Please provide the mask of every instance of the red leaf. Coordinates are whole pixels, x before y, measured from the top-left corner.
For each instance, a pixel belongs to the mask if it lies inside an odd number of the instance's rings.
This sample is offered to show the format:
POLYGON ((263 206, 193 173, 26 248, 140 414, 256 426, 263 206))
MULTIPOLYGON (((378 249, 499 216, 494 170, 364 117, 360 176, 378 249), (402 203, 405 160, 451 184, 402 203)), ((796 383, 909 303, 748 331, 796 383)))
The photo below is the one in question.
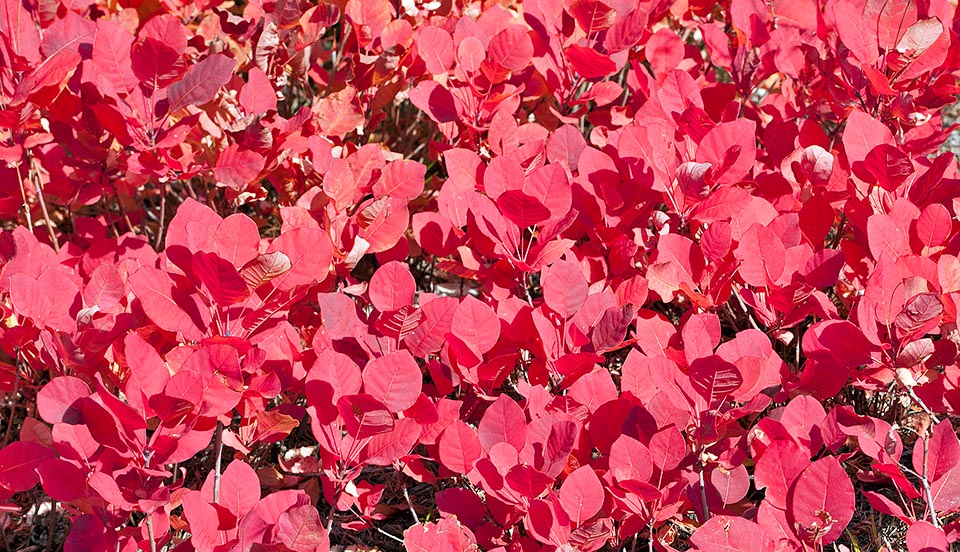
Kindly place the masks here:
POLYGON ((777 439, 771 443, 756 461, 754 476, 755 485, 758 489, 765 488, 765 501, 775 507, 786 510, 787 506, 788 493, 793 483, 810 463, 809 454, 805 452, 795 443, 786 439, 777 439))
POLYGON ((710 163, 713 171, 718 171, 722 167, 726 167, 724 171, 714 176, 719 184, 734 183, 749 175, 753 168, 756 158, 756 147, 755 143, 757 131, 756 123, 748 119, 739 119, 735 121, 722 124, 712 129, 703 137, 697 150, 696 161, 710 163), (727 160, 732 151, 736 153, 732 161, 727 160))
POLYGON ((86 307, 98 306, 101 311, 110 310, 117 306, 124 296, 124 283, 122 277, 116 267, 109 263, 102 263, 93 272, 83 291, 83 300, 86 307))
POLYGON ((301 505, 289 509, 281 514, 277 521, 274 538, 278 542, 283 543, 286 548, 295 552, 328 552, 330 543, 327 532, 320 520, 319 513, 313 505, 301 505))
POLYGON ((589 290, 587 281, 578 263, 573 261, 557 261, 546 270, 546 275, 541 278, 544 300, 548 306, 563 317, 568 318, 574 315, 580 308, 586 299, 589 290))
POLYGON ((149 19, 140 30, 137 42, 133 45, 132 58, 134 74, 151 90, 156 90, 170 83, 179 76, 185 65, 181 58, 187 47, 187 38, 184 25, 177 17, 171 14, 161 14, 149 19))
POLYGON ((951 217, 945 206, 935 203, 925 207, 919 216, 915 223, 916 233, 923 245, 927 247, 936 247, 942 245, 948 238, 951 234, 953 225, 951 217))
POLYGON ((896 45, 896 51, 912 58, 918 58, 929 48, 933 45, 944 31, 943 24, 935 17, 915 22, 907 28, 902 37, 896 45))
POLYGON ((446 468, 456 473, 463 474, 469 473, 473 468, 474 463, 481 457, 481 445, 477 433, 464 422, 457 420, 445 428, 438 441, 438 453, 440 463, 446 468))
POLYGON ((465 552, 476 550, 476 539, 471 531, 465 527, 454 517, 441 518, 438 522, 424 525, 415 525, 404 531, 404 546, 408 551, 437 552, 441 551, 458 552, 465 552))
POLYGON ((526 417, 521 407, 507 395, 501 395, 486 410, 478 427, 478 437, 483 449, 489 453, 495 444, 503 442, 508 443, 519 452, 523 447, 526 441, 526 417))
POLYGON ((744 381, 737 367, 716 355, 713 355, 698 359, 691 364, 689 371, 690 381, 694 389, 712 405, 718 401, 723 400, 736 392, 744 381))
POLYGON ((833 320, 815 323, 810 329, 815 330, 820 343, 825 346, 830 355, 841 367, 851 368, 872 364, 873 360, 871 353, 877 348, 867 340, 862 331, 849 321, 843 320, 833 320))
POLYGON ((616 481, 629 480, 647 482, 653 473, 653 461, 650 451, 641 443, 635 439, 626 435, 621 435, 612 445, 610 451, 609 464, 616 481))
POLYGON ((579 526, 599 513, 604 503, 604 489, 593 468, 589 466, 582 466, 568 476, 560 488, 559 493, 560 504, 571 518, 572 522, 579 526))
POLYGON ((393 261, 382 265, 372 277, 369 286, 369 296, 374 308, 384 313, 398 310, 413 305, 416 288, 416 283, 407 265, 400 262, 393 261))
POLYGON ((690 542, 696 550, 704 552, 763 552, 777 549, 776 545, 769 535, 755 522, 740 517, 721 515, 711 518, 691 535, 690 542))
POLYGON ((54 457, 54 453, 51 449, 29 441, 15 441, 0 450, 0 486, 15 493, 28 490, 38 483, 40 479, 36 471, 37 467, 45 460, 54 457))
POLYGON ((420 27, 418 46, 419 44, 419 53, 425 64, 428 72, 432 74, 443 74, 454 67, 454 43, 450 33, 439 26, 430 26, 420 27))
POLYGON ((121 26, 105 18, 96 20, 97 31, 93 43, 91 58, 98 82, 103 86, 109 86, 111 92, 125 95, 131 91, 138 85, 139 81, 133 71, 131 60, 131 50, 134 40, 134 36, 121 26))
POLYGON ((669 72, 677 68, 684 56, 684 44, 674 31, 664 28, 656 31, 649 39, 645 47, 645 53, 655 75, 660 79, 664 78, 669 72))
POLYGON ((222 54, 213 54, 189 68, 181 79, 169 87, 167 94, 170 106, 169 112, 174 113, 184 106, 203 104, 212 100, 221 87, 229 81, 237 64, 232 58, 222 54))
POLYGON ((908 155, 896 147, 888 144, 879 144, 868 153, 863 162, 864 167, 869 174, 865 176, 859 169, 859 164, 854 164, 854 173, 866 180, 873 181, 887 191, 895 191, 914 171, 913 164, 908 155))
POLYGON ((292 268, 292 263, 289 257, 283 253, 278 251, 276 252, 260 255, 243 266, 240 275, 250 290, 255 290, 266 283, 283 274, 292 268))
POLYGON ((392 337, 398 342, 404 339, 415 331, 423 319, 422 311, 412 306, 405 306, 398 310, 391 313, 382 315, 377 321, 376 328, 386 336, 392 337))
POLYGON ((37 410, 41 417, 49 423, 53 424, 65 422, 70 423, 76 423, 81 415, 79 409, 73 405, 80 399, 90 396, 91 392, 87 383, 75 377, 69 376, 59 376, 44 385, 37 395, 37 410))
POLYGON ((834 19, 837 23, 836 29, 842 42, 863 65, 874 66, 879 56, 879 47, 876 30, 876 22, 870 22, 863 12, 863 8, 856 3, 844 1, 831 4, 834 19))
POLYGON ((420 368, 408 351, 403 350, 371 360, 363 370, 364 391, 382 402, 391 412, 400 412, 412 406, 419 396, 422 385, 422 376, 420 368))
POLYGON ((364 457, 363 462, 369 465, 384 466, 389 466, 406 454, 416 445, 421 433, 421 425, 411 418, 404 418, 396 421, 394 427, 391 431, 373 436, 364 450, 364 457))
POLYGON ((204 337, 206 330, 206 325, 195 303, 182 291, 176 288, 169 275, 164 271, 147 266, 143 266, 128 277, 132 292, 139 298, 145 312, 157 326, 169 331, 181 333, 185 339, 198 341, 204 337))
POLYGON ((931 482, 931 491, 933 498, 933 505, 937 512, 942 515, 952 512, 960 508, 960 467, 955 466, 938 479, 931 482))
POLYGON ((688 364, 692 364, 695 360, 712 355, 714 350, 720 342, 721 330, 719 318, 715 314, 708 313, 704 314, 694 314, 689 317, 682 327, 681 334, 684 346, 684 356, 688 364))
POLYGON ((906 541, 908 552, 948 552, 951 546, 943 529, 937 527, 926 521, 916 521, 911 525, 906 534, 906 541))
POLYGON ((685 440, 683 436, 675 426, 671 425, 659 431, 650 438, 649 449, 655 465, 662 470, 666 471, 676 468, 687 455, 687 448, 685 440))
POLYGON ((344 423, 344 427, 353 438, 359 440, 390 431, 394 426, 394 417, 384 404, 368 394, 346 395, 337 400, 337 406, 344 423))
POLYGON ((426 113, 435 123, 443 123, 457 121, 459 117, 452 93, 440 84, 431 80, 425 80, 417 84, 409 93, 410 100, 417 108, 426 113))
POLYGON ((797 524, 795 531, 798 537, 808 542, 816 540, 824 545, 834 542, 841 534, 852 518, 855 507, 854 489, 849 477, 835 457, 828 456, 813 463, 805 469, 792 487, 788 500, 788 516, 797 524))
POLYGON ((265 159, 259 153, 245 149, 241 150, 239 144, 232 144, 218 154, 217 162, 213 172, 216 180, 237 191, 241 191, 249 184, 255 181, 265 166, 265 159))
POLYGON ((491 38, 487 50, 487 59, 492 63, 509 71, 516 72, 523 70, 529 64, 534 52, 533 43, 529 35, 528 29, 522 25, 511 25, 501 31, 491 38))
POLYGON ((500 335, 500 321, 496 314, 490 307, 478 300, 468 295, 460 304, 455 311, 451 326, 452 333, 470 347, 473 352, 481 355, 489 351, 497 342, 500 335))
POLYGON ((249 69, 247 81, 240 90, 238 101, 248 115, 260 115, 277 109, 277 96, 272 82, 261 68, 254 66, 249 69))
MULTIPOLYGON (((248 464, 240 460, 233 460, 222 473, 220 483, 219 505, 224 507, 239 520, 260 501, 260 482, 254 469, 248 464)), ((201 490, 201 494, 208 502, 213 503, 214 477, 211 471, 201 490)))
POLYGON ((213 235, 214 251, 219 257, 228 261, 239 270, 249 262, 256 258, 259 251, 260 236, 257 224, 248 216, 238 213, 226 217, 217 227, 213 235))
POLYGON ((574 44, 567 47, 565 51, 565 55, 568 62, 575 71, 583 78, 589 80, 603 78, 615 72, 617 68, 616 63, 607 56, 602 54, 591 48, 574 44))
POLYGON ((739 502, 745 497, 750 489, 750 474, 747 473, 747 468, 741 465, 729 470, 726 469, 722 466, 718 466, 710 472, 710 478, 708 483, 711 493, 711 495, 715 492, 725 506, 739 502))
POLYGON ((599 0, 575 0, 566 7, 568 11, 574 18, 587 35, 608 29, 613 25, 617 14, 614 9, 599 0))
POLYGON ((58 458, 48 458, 37 466, 37 471, 44 492, 53 499, 65 502, 70 502, 83 497, 87 487, 87 472, 68 461, 58 458))
POLYGON ((420 323, 406 341, 411 353, 418 357, 424 357, 441 349, 446 335, 451 332, 452 322, 460 302, 454 297, 440 297, 423 305, 420 309, 423 315, 420 323))
POLYGON ((607 51, 611 53, 619 52, 633 47, 639 42, 646 30, 646 26, 649 16, 648 5, 641 4, 628 14, 615 22, 607 32, 604 39, 604 46, 607 51))
MULTIPOLYGON (((848 116, 842 137, 842 141, 848 162, 852 166, 855 162, 864 160, 870 151, 880 144, 894 144, 892 133, 885 125, 860 110, 854 109, 848 116)), ((836 5, 842 5, 839 1, 836 5)))
POLYGON ((742 238, 739 245, 735 251, 735 255, 740 262, 739 273, 746 284, 758 287, 772 287, 780 277, 784 270, 786 261, 786 253, 783 243, 775 233, 765 226, 754 223, 747 231, 742 238))
POLYGON ((419 162, 408 160, 399 160, 388 163, 383 169, 381 178, 376 181, 373 186, 373 191, 376 197, 387 195, 405 201, 409 201, 417 197, 423 192, 426 167, 419 162))
POLYGON ((283 233, 270 244, 267 253, 282 252, 289 258, 290 268, 277 276, 274 285, 281 289, 290 289, 299 285, 307 285, 325 280, 331 270, 331 263, 333 251, 329 236, 321 230, 310 228, 300 228, 283 233))
POLYGON ((168 250, 175 245, 182 246, 192 253, 200 251, 213 251, 214 245, 214 233, 223 219, 210 208, 191 198, 187 198, 177 209, 176 214, 170 222, 165 235, 165 245, 168 250))
POLYGON ((25 273, 14 273, 10 278, 10 298, 17 313, 32 320, 37 327, 44 327, 66 333, 75 333, 78 324, 71 312, 80 290, 74 281, 71 272, 59 265, 47 267, 36 279, 25 273), (57 290, 57 293, 50 293, 50 290, 57 290))
POLYGON ((232 264, 216 255, 203 252, 199 252, 194 255, 192 265, 193 273, 201 282, 206 289, 210 298, 216 303, 222 307, 239 303, 248 297, 250 293, 246 283, 232 264))
POLYGON ((926 466, 926 475, 929 481, 936 481, 960 463, 960 442, 952 425, 948 420, 943 420, 933 429, 933 433, 925 447, 923 441, 919 441, 915 444, 912 455, 912 461, 915 473, 924 474, 924 466, 926 466), (926 447, 926 463, 924 463, 924 451, 926 447))

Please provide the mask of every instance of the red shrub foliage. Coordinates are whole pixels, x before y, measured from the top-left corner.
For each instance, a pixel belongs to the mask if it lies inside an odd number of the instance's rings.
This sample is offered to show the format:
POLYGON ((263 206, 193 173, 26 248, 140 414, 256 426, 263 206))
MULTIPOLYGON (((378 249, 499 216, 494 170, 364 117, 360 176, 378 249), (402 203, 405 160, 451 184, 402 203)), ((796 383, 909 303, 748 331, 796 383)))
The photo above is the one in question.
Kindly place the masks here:
POLYGON ((9 536, 38 516, 30 500, 53 501, 51 513, 71 520, 63 550, 312 551, 358 542, 420 550, 593 550, 628 547, 750 552, 820 550, 833 542, 863 551, 897 543, 913 552, 945 551, 960 538, 960 441, 952 424, 960 407, 958 308, 960 301, 960 178, 953 153, 938 151, 952 130, 941 112, 960 90, 960 21, 948 0, 721 1, 561 0, 488 1, 280 0, 238 2, 0 0, 0 367, 4 427, 0 447, 0 528, 9 536))

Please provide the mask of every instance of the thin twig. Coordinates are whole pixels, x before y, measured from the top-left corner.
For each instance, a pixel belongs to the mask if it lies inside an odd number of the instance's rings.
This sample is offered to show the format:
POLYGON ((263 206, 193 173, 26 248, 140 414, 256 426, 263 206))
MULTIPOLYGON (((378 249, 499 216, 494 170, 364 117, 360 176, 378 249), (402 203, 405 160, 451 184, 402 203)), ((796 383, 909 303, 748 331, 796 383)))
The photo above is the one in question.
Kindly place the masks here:
POLYGON ((649 523, 649 531, 650 533, 648 541, 648 552, 654 552, 654 540, 655 536, 654 529, 654 518, 652 510, 650 513, 651 515, 649 523))
POLYGON ((763 331, 755 320, 744 300, 742 298, 738 290, 732 287, 732 291, 745 315, 747 316, 748 320, 753 328, 759 331, 763 331))
POLYGON ((705 489, 705 480, 702 461, 698 460, 698 473, 700 492, 700 496, 703 508, 703 518, 700 523, 706 523, 711 517, 705 489))
POLYGON ((51 508, 48 514, 48 539, 46 547, 46 552, 52 552, 54 543, 56 539, 54 534, 56 530, 57 522, 57 501, 51 498, 51 508))
POLYGON ((219 503, 221 475, 221 466, 223 446, 223 426, 222 422, 218 420, 217 422, 215 438, 215 448, 216 454, 215 459, 214 486, 213 493, 214 503, 219 503))
MULTIPOLYGON (((899 465, 905 472, 918 478, 924 490, 925 497, 932 524, 936 527, 940 527, 940 523, 935 511, 934 500, 931 487, 928 476, 928 459, 929 449, 928 438, 920 435, 918 431, 909 427, 904 427, 909 431, 915 434, 923 447, 923 452, 922 473, 917 473, 902 464, 899 465)), ((928 430, 931 434, 933 432, 928 430)))
POLYGON ((928 476, 928 455, 929 451, 928 446, 928 439, 922 439, 923 447, 923 472, 920 479, 925 491, 931 521, 934 526, 939 528, 940 524, 936 512, 934 505, 934 500, 931 487, 928 476))
POLYGON ((420 521, 408 492, 406 485, 403 485, 403 493, 406 500, 410 509, 412 516, 415 522, 415 524, 419 525, 420 521))
POLYGON ((10 441, 16 413, 17 401, 17 396, 19 392, 19 374, 20 370, 19 349, 17 347, 17 361, 15 367, 15 377, 13 393, 10 406, 10 415, 5 432, 2 445, 0 448, 5 447, 10 441))
POLYGON ((395 541, 400 543, 404 543, 404 540, 388 532, 377 526, 373 526, 374 529, 383 535, 395 541))
POLYGON ((166 204, 166 184, 160 184, 160 190, 161 194, 160 201, 160 210, 158 224, 158 228, 156 238, 155 247, 159 252, 161 245, 164 231, 166 204))
POLYGON ((54 226, 48 211, 43 192, 43 187, 39 172, 34 158, 30 156, 31 172, 33 176, 37 194, 46 226, 53 246, 55 251, 59 252, 59 246, 54 226))
POLYGON ((18 166, 16 170, 19 182, 22 199, 23 204, 28 227, 29 227, 32 233, 33 229, 33 225, 32 216, 30 210, 30 206, 27 200, 25 187, 24 185, 23 178, 20 173, 20 167, 18 166))
POLYGON ((152 520, 152 514, 148 513, 145 522, 147 530, 150 549, 150 552, 157 552, 157 548, 152 520))

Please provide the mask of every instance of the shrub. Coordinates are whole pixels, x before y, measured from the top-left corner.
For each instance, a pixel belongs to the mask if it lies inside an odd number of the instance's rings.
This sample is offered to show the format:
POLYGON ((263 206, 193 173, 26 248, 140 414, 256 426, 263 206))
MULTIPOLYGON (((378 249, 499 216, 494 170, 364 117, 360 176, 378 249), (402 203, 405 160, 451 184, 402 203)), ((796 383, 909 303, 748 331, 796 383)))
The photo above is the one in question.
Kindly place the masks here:
POLYGON ((960 536, 960 441, 952 424, 960 407, 958 177, 954 153, 939 150, 953 130, 943 112, 959 90, 960 45, 954 5, 944 0, 650 2, 602 0, 473 2, 368 0, 229 2, 5 2, 0 22, 0 310, 0 388, 5 394, 0 462, 0 536, 10 549, 38 544, 80 550, 314 551, 355 544, 413 550, 579 550, 620 549, 736 551, 908 548, 911 552, 947 550, 960 536))

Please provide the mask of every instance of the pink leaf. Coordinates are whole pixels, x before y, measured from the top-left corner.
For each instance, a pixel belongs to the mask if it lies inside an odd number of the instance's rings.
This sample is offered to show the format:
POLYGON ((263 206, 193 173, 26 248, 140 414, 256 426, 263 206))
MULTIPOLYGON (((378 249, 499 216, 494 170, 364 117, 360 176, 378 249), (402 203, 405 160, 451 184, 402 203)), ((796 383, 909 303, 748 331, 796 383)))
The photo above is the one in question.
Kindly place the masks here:
POLYGON ((600 0, 575 0, 566 7, 568 11, 574 18, 587 35, 608 29, 614 22, 617 14, 615 10, 600 0))
POLYGON ((505 442, 511 445, 519 452, 523 447, 526 440, 526 418, 521 407, 507 395, 500 395, 494 403, 488 407, 478 427, 478 437, 483 449, 489 452, 495 444, 505 442))
POLYGON ((35 470, 42 462, 54 456, 54 452, 50 449, 35 443, 27 441, 15 441, 0 450, 0 487, 15 492, 27 491, 39 482, 39 476, 35 470))
POLYGON ((92 45, 91 59, 98 78, 101 82, 108 83, 117 92, 125 95, 138 85, 139 81, 133 71, 131 60, 131 49, 135 37, 128 31, 119 25, 107 19, 97 19, 97 32, 92 45))
POLYGON ((469 473, 473 468, 474 463, 481 457, 481 445, 477 433, 464 422, 457 420, 448 426, 441 435, 438 442, 439 448, 439 461, 446 468, 456 473, 463 474, 469 473))
POLYGON ((813 463, 804 470, 793 486, 788 499, 788 515, 796 524, 795 533, 802 539, 812 543, 814 539, 825 545, 834 542, 841 534, 852 518, 855 507, 854 489, 849 477, 835 457, 828 456, 813 463))
POLYGON ((778 236, 765 226, 756 223, 747 230, 735 252, 736 258, 741 261, 739 273, 746 284, 758 287, 771 287, 779 279, 785 268, 786 256, 784 245, 778 236))
POLYGON ((423 192, 426 167, 419 162, 408 160, 399 160, 388 163, 383 169, 381 178, 374 183, 373 191, 376 196, 388 195, 404 201, 409 201, 417 197, 423 192))
POLYGON ((765 488, 765 501, 780 509, 786 509, 788 493, 793 483, 810 463, 809 456, 795 443, 786 439, 778 439, 772 442, 756 461, 754 475, 756 488, 765 488))
POLYGON ((358 440, 363 439, 393 430, 394 424, 394 418, 392 414, 384 404, 369 394, 345 395, 338 400, 337 407, 343 420, 344 427, 353 438, 358 440))
POLYGON ((487 59, 492 63, 509 71, 516 72, 520 71, 528 65, 534 53, 533 44, 526 27, 522 25, 511 25, 498 33, 491 39, 487 49, 487 59))
POLYGON ((500 321, 495 312, 488 306, 468 294, 456 309, 451 326, 452 333, 466 344, 477 354, 483 354, 489 351, 496 344, 500 334, 500 321))
POLYGON ((589 290, 587 281, 578 263, 574 261, 556 261, 541 279, 544 299, 549 307, 565 318, 573 316, 580 308, 586 299, 589 290))
POLYGON ((582 466, 568 476, 561 486, 559 493, 560 504, 571 518, 572 522, 579 526, 599 513, 604 503, 604 489, 593 468, 589 466, 582 466))
POLYGON ((457 121, 459 117, 452 93, 440 84, 431 80, 423 80, 408 92, 410 101, 418 108, 429 116, 435 123, 443 123, 457 121))
POLYGON ((468 552, 476 549, 476 539, 472 532, 455 518, 448 517, 440 520, 436 523, 431 523, 424 525, 415 525, 404 531, 404 545, 407 550, 413 552, 437 552, 441 551, 458 552, 468 552))
POLYGON ((218 181, 237 191, 241 191, 249 184, 254 182, 264 168, 265 160, 259 153, 246 149, 242 149, 236 144, 232 144, 220 152, 214 171, 214 177, 218 181))
POLYGON ((690 542, 696 550, 704 552, 763 552, 776 549, 775 543, 766 532, 757 523, 740 517, 721 515, 711 518, 691 535, 690 542))
POLYGON ((385 313, 398 310, 404 307, 413 305, 416 288, 416 283, 407 265, 400 262, 393 261, 382 265, 376 272, 371 279, 369 287, 369 295, 375 309, 385 313))
POLYGON ((177 288, 167 273, 149 266, 144 266, 129 276, 129 283, 132 291, 139 299, 144 310, 157 326, 172 332, 179 332, 188 340, 201 340, 206 331, 206 325, 195 302, 183 291, 177 288))
POLYGON ((323 281, 331 270, 331 264, 333 253, 333 249, 329 236, 321 230, 310 228, 300 228, 283 233, 270 244, 267 253, 281 252, 286 255, 290 263, 290 267, 277 277, 275 284, 279 289, 290 289, 299 285, 305 285, 323 281))
POLYGON ((260 236, 257 224, 248 216, 238 213, 227 217, 218 225, 213 235, 214 251, 218 256, 230 262, 239 270, 256 257, 259 251, 260 236))
POLYGON ((946 535, 943 530, 926 521, 916 521, 911 525, 906 534, 906 541, 908 552, 948 552, 950 545, 946 535))
POLYGON ((170 106, 170 112, 174 113, 184 106, 201 104, 211 101, 222 86, 228 82, 233 75, 236 64, 232 58, 222 54, 213 54, 189 68, 181 79, 169 87, 167 94, 170 106))
POLYGON ((248 115, 260 115, 276 109, 277 105, 277 96, 272 82, 261 68, 254 66, 248 72, 247 81, 240 90, 238 101, 248 115))
POLYGON ((399 412, 405 410, 414 404, 419 396, 422 384, 422 376, 420 368, 408 351, 403 350, 371 360, 363 370, 364 391, 384 403, 391 412, 399 412))

